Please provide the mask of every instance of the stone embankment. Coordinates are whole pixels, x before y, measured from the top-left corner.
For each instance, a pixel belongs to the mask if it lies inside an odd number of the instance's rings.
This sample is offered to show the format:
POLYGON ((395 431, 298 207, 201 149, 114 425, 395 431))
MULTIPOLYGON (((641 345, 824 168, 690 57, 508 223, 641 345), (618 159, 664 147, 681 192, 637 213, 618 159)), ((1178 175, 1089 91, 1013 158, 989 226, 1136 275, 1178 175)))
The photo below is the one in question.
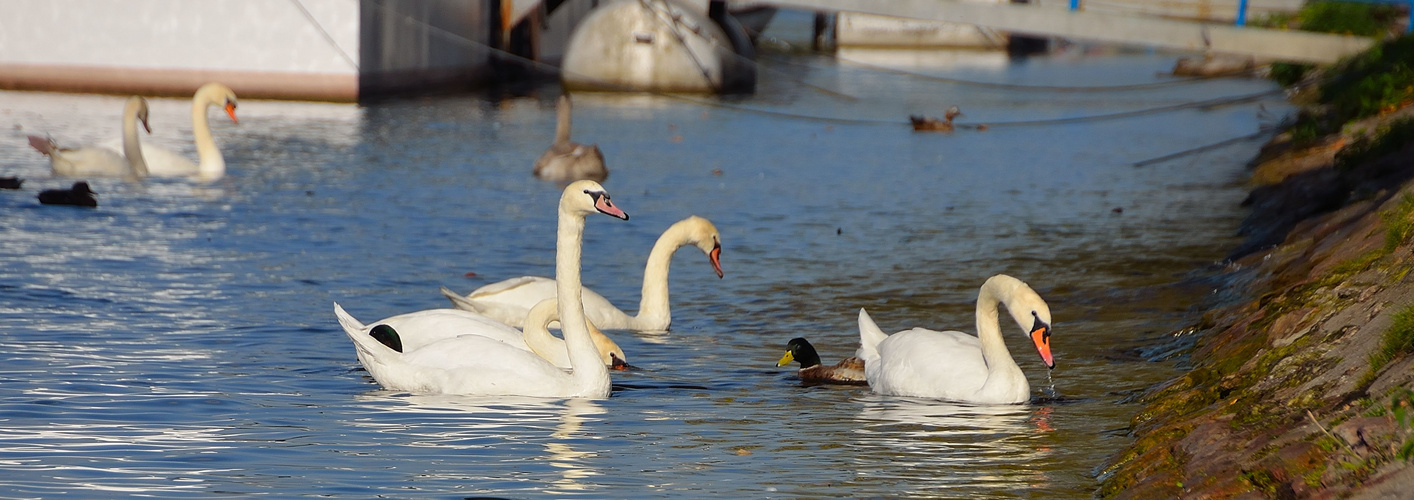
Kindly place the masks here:
MULTIPOLYGON (((1336 100, 1351 98, 1334 82, 1351 80, 1348 75, 1328 74, 1324 83, 1312 87, 1320 94, 1291 129, 1271 142, 1254 162, 1253 189, 1246 203, 1252 211, 1241 229, 1249 241, 1235 252, 1228 269, 1228 295, 1242 298, 1205 313, 1201 323, 1181 333, 1195 339, 1187 373, 1145 394, 1146 407, 1130 423, 1136 440, 1101 469, 1102 498, 1414 498, 1414 307, 1414 132, 1413 84, 1381 87, 1386 103, 1369 112, 1342 112, 1336 100)), ((1393 53, 1396 65, 1379 71, 1408 79, 1414 61, 1404 60, 1413 41, 1384 47, 1386 59, 1393 53)), ((1372 71, 1372 81, 1389 83, 1389 78, 1372 71)))

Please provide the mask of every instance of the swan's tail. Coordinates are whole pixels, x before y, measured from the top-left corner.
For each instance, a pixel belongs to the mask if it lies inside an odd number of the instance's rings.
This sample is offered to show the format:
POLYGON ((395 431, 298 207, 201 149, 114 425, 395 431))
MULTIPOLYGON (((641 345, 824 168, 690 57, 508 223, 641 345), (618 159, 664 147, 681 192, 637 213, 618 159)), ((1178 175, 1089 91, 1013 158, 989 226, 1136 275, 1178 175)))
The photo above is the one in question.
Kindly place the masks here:
MULTIPOLYGON (((375 344, 382 346, 375 338, 370 335, 364 334, 366 326, 348 313, 336 302, 334 304, 334 312, 346 334, 354 343, 357 349, 362 353, 369 356, 374 356, 377 351, 373 346, 375 344)), ((387 350, 386 346, 383 346, 385 351, 387 350)))
POLYGON ((35 135, 28 135, 28 140, 30 145, 41 153, 49 156, 57 147, 52 139, 35 135))
POLYGON ((344 329, 346 333, 352 337, 366 328, 366 325, 360 322, 348 313, 336 302, 334 304, 334 312, 339 322, 344 329))
POLYGON ((440 290, 443 295, 450 300, 455 308, 480 314, 485 314, 485 312, 478 308, 475 303, 462 296, 456 292, 441 286, 440 290))
POLYGON ((855 355, 862 360, 867 366, 872 362, 877 361, 879 357, 877 346, 888 337, 877 325, 867 313, 865 309, 861 308, 858 317, 858 324, 860 332, 860 346, 855 355))

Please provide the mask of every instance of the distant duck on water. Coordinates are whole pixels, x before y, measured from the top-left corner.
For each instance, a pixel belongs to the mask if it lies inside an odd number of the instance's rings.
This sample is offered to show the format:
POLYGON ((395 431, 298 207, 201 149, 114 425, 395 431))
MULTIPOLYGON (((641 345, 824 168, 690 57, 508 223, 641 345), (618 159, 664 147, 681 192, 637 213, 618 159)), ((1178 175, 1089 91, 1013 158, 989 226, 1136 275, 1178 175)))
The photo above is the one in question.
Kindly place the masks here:
POLYGON ((962 116, 962 114, 957 106, 951 106, 946 110, 944 119, 940 119, 918 115, 910 115, 910 121, 914 131, 931 131, 952 132, 955 128, 953 122, 956 116, 962 116))
POLYGON ((23 180, 17 177, 0 177, 0 189, 10 189, 15 190, 20 189, 23 182, 23 180))
POLYGON ((797 373, 802 382, 813 383, 825 383, 859 385, 867 385, 864 364, 858 357, 849 357, 832 366, 823 366, 820 358, 814 347, 805 339, 800 337, 789 340, 785 354, 778 362, 777 366, 784 366, 795 360, 802 366, 797 373))
POLYGON ((572 106, 569 95, 561 95, 557 102, 557 124, 555 141, 535 163, 533 169, 535 177, 546 180, 566 182, 585 180, 603 181, 609 176, 602 153, 596 144, 586 145, 570 141, 572 106))
POLYGON ((94 193, 86 182, 81 181, 75 183, 71 189, 52 189, 43 191, 37 196, 41 204, 56 205, 68 205, 90 207, 97 207, 97 202, 94 193))

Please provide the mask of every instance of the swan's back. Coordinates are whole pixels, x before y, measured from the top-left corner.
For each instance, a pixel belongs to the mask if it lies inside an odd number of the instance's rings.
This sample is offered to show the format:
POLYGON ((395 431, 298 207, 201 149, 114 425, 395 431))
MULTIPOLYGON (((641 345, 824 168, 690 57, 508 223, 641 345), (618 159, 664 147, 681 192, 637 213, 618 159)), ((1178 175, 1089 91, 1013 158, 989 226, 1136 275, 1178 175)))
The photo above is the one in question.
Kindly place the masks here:
POLYGON ((464 335, 475 335, 484 337, 516 347, 527 350, 521 332, 499 321, 471 312, 448 308, 419 311, 391 317, 381 320, 375 323, 388 325, 398 332, 404 348, 404 352, 410 352, 439 341, 464 335))
POLYGON ((56 150, 50 153, 51 167, 56 175, 70 177, 119 177, 129 175, 131 171, 128 161, 119 153, 100 147, 89 146, 73 149, 64 149, 56 150))
POLYGON ((609 176, 604 161, 602 151, 595 145, 585 145, 569 141, 555 143, 536 161, 533 172, 537 178, 554 181, 565 181, 586 180, 603 181, 609 176))
POLYGON ((977 337, 959 331, 937 331, 919 328, 892 334, 878 345, 879 360, 866 360, 865 371, 871 387, 876 392, 895 395, 935 397, 958 400, 970 400, 986 381, 988 373, 986 364, 982 358, 980 342, 977 337))
MULTIPOLYGON (((465 302, 453 300, 459 309, 470 307, 481 314, 514 327, 523 327, 530 309, 543 300, 556 297, 556 282, 550 278, 535 276, 522 276, 483 286, 473 291, 465 298, 465 302)), ((587 288, 582 288, 582 296, 587 320, 602 329, 620 329, 628 327, 628 316, 601 295, 587 288)), ((559 326, 557 321, 551 326, 559 326)))

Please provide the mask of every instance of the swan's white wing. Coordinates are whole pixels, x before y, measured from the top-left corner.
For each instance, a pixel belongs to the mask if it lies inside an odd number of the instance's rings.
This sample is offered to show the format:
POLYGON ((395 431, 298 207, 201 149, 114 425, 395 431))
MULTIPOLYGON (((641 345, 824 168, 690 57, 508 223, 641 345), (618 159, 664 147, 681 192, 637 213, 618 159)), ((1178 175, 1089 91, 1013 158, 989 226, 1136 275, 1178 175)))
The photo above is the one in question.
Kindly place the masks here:
POLYGON ((403 344, 404 352, 408 353, 439 341, 466 335, 475 335, 489 338, 522 350, 529 350, 524 341, 521 332, 503 323, 481 315, 456 309, 429 309, 395 316, 369 323, 368 329, 380 324, 388 325, 396 331, 403 344))
MULTIPOLYGON (((149 171, 149 176, 156 177, 184 177, 197 175, 198 171, 197 165, 184 156, 171 150, 144 142, 141 146, 142 155, 149 171)), ((103 148, 122 154, 122 141, 121 139, 114 141, 108 141, 101 144, 103 148)))
POLYGON ((131 174, 131 167, 125 158, 120 154, 104 148, 93 146, 86 146, 82 148, 57 150, 51 153, 51 165, 56 175, 72 177, 122 177, 131 174))
POLYGON ((938 331, 917 328, 892 334, 878 345, 879 358, 877 362, 866 361, 866 370, 871 388, 877 393, 907 396, 934 397, 957 400, 969 400, 984 384, 988 376, 987 367, 981 355, 980 342, 977 337, 956 331, 938 331))
MULTIPOLYGON (((522 327, 530 309, 543 300, 556 297, 556 282, 550 278, 535 276, 522 276, 483 286, 465 297, 482 314, 511 326, 522 327)), ((585 287, 582 294, 586 318, 601 329, 619 329, 628 327, 628 315, 616 307, 601 295, 585 287)), ((550 325, 558 328, 558 321, 550 325)))
POLYGON ((568 396, 572 388, 569 374, 530 352, 517 349, 485 337, 470 335, 438 341, 403 355, 402 373, 395 374, 393 383, 411 385, 406 387, 391 387, 381 379, 379 383, 390 389, 415 391, 422 393, 491 395, 568 396))

